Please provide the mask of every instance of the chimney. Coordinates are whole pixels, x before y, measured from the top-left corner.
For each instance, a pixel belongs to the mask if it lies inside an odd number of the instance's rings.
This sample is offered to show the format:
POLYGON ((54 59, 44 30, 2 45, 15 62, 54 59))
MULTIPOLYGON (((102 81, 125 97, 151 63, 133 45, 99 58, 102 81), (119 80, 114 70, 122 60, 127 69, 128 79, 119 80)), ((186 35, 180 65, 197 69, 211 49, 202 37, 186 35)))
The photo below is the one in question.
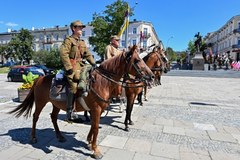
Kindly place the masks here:
POLYGON ((36 28, 32 27, 32 31, 36 30, 34 29, 36 28))
POLYGON ((9 29, 8 27, 7 32, 10 33, 11 31, 10 27, 9 29))

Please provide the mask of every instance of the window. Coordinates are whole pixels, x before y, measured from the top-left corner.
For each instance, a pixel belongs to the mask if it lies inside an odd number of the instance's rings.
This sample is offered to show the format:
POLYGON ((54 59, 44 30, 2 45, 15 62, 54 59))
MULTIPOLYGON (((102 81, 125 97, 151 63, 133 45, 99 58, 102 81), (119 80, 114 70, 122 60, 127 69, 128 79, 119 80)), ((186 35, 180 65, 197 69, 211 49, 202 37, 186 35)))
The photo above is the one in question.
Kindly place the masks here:
POLYGON ((42 41, 43 41, 43 37, 45 37, 41 34, 40 33, 39 40, 42 41))
POLYGON ((147 41, 145 39, 143 42, 143 48, 146 49, 147 47, 147 41))
POLYGON ((59 35, 57 34, 55 34, 55 40, 58 41, 59 39, 59 35))
POLYGON ((143 34, 146 35, 148 34, 148 28, 144 28, 144 30, 143 34))
POLYGON ((132 45, 136 45, 136 40, 134 40, 136 39, 132 40, 132 45))
POLYGON ((91 29, 91 36, 94 36, 94 31, 95 30, 91 29))
POLYGON ((240 22, 238 22, 238 27, 240 30, 240 22))
POLYGON ((238 45, 240 45, 240 38, 238 38, 238 45))
POLYGON ((54 44, 53 48, 56 49, 58 49, 58 44, 54 44))
POLYGON ((86 36, 86 32, 84 31, 82 31, 82 36, 86 36))
POLYGON ((133 34, 136 34, 137 33, 137 29, 135 28, 133 28, 133 34))
POLYGON ((125 40, 122 40, 121 42, 121 46, 124 47, 126 46, 126 44, 125 40))
POLYGON ((47 37, 47 42, 51 42, 51 35, 47 35, 47 36, 46 39, 47 37))

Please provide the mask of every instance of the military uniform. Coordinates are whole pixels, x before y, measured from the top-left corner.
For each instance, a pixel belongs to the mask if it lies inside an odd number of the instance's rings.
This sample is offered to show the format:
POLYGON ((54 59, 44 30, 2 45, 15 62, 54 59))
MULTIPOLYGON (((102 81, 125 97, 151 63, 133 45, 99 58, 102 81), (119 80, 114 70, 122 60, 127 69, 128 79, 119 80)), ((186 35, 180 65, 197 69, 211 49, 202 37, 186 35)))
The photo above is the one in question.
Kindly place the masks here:
MULTIPOLYGON (((64 67, 66 77, 67 77, 68 82, 69 86, 69 90, 67 94, 67 102, 66 106, 67 114, 67 121, 74 122, 79 122, 83 121, 79 118, 76 119, 73 113, 73 109, 74 95, 77 91, 78 83, 80 84, 85 83, 81 86, 86 86, 84 79, 85 78, 86 80, 86 76, 82 76, 84 72, 82 71, 84 67, 86 59, 91 65, 95 65, 95 61, 94 61, 93 57, 86 46, 85 42, 79 38, 81 35, 80 33, 85 26, 79 21, 75 21, 70 24, 70 26, 73 32, 72 36, 68 36, 64 41, 60 48, 60 57, 64 67)), ((83 92, 82 96, 87 96, 87 91, 85 90, 86 88, 82 87, 83 92)))
POLYGON ((84 41, 79 39, 78 37, 68 36, 64 41, 60 49, 60 56, 64 66, 64 68, 66 71, 70 69, 74 70, 73 71, 73 73, 69 75, 67 75, 67 77, 70 87, 70 91, 73 91, 71 92, 76 93, 77 89, 77 83, 80 77, 81 69, 84 65, 84 61, 87 60, 90 64, 94 65, 96 63, 95 62, 84 41))
POLYGON ((105 55, 104 59, 106 60, 116 55, 118 55, 122 52, 121 51, 110 44, 106 47, 105 51, 105 55))

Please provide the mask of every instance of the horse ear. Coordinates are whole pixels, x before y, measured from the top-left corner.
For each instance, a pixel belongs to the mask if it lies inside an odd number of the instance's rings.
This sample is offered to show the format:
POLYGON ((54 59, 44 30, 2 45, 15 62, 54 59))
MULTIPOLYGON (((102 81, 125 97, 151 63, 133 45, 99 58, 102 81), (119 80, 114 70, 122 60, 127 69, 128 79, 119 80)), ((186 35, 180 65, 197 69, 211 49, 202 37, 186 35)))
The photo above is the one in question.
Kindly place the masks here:
POLYGON ((127 59, 131 59, 132 54, 133 54, 132 50, 131 50, 127 52, 126 53, 126 57, 127 59))

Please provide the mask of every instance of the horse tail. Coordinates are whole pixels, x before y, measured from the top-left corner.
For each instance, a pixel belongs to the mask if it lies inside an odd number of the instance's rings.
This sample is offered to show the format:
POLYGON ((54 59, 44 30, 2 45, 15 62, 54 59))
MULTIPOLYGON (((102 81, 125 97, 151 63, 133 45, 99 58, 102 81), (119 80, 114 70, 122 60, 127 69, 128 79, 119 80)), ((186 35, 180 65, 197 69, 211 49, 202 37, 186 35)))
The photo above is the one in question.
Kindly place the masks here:
POLYGON ((23 102, 16 108, 9 112, 7 113, 9 114, 13 114, 16 115, 14 116, 18 118, 22 115, 27 118, 30 117, 34 102, 34 90, 36 83, 38 79, 37 78, 30 90, 29 93, 23 102))

